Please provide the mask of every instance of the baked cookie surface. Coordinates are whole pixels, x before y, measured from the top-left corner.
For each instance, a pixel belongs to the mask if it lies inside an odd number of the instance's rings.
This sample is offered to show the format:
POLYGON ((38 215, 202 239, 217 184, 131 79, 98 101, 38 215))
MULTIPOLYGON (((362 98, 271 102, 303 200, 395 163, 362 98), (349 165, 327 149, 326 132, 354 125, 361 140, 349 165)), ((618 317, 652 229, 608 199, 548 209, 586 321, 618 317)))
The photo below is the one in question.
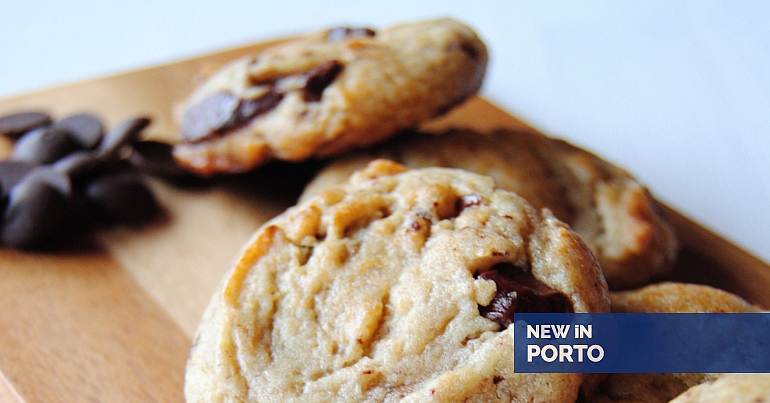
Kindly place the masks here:
POLYGON ((694 387, 684 393, 670 402, 672 403, 757 403, 770 402, 770 374, 764 373, 755 373, 753 374, 725 374, 714 380, 694 387))
POLYGON ((537 208, 548 207, 556 217, 567 223, 578 233, 594 252, 599 260, 610 289, 622 289, 640 286, 669 273, 677 254, 677 242, 672 228, 663 215, 648 190, 627 172, 586 151, 559 140, 544 136, 535 132, 500 129, 487 134, 466 130, 450 130, 440 135, 414 133, 401 136, 384 144, 343 157, 326 168, 306 187, 305 194, 310 195, 343 181, 354 171, 363 167, 373 158, 387 158, 413 168, 433 166, 460 168, 492 177, 501 188, 511 190, 522 196, 537 208))
POLYGON ((343 186, 324 191, 269 221, 251 239, 207 308, 192 349, 186 372, 185 393, 189 402, 260 401, 345 402, 437 401, 444 402, 530 401, 575 402, 582 379, 580 374, 513 374, 513 328, 507 328, 514 312, 608 312, 608 293, 596 260, 582 242, 568 227, 549 214, 541 214, 515 193, 496 188, 490 178, 455 169, 431 168, 409 171, 390 161, 375 161, 343 186))
POLYGON ((470 28, 452 19, 436 19, 392 26, 381 30, 340 28, 321 31, 268 49, 253 57, 243 58, 226 65, 195 90, 184 104, 180 125, 181 142, 174 148, 174 155, 181 164, 202 174, 245 171, 274 158, 291 161, 336 154, 352 148, 375 143, 445 112, 479 90, 484 76, 488 57, 485 45, 470 28))
POLYGON ((611 293, 612 311, 619 313, 754 313, 763 312, 760 308, 750 303, 741 297, 726 291, 705 285, 671 282, 663 282, 644 287, 637 290, 633 290, 611 293))
MULTIPOLYGON (((731 293, 708 286, 670 282, 665 282, 644 287, 636 290, 611 293, 612 309, 613 313, 752 313, 761 312, 760 308, 731 293)), ((693 387, 719 378, 726 375, 703 373, 653 374, 610 374, 596 389, 595 395, 586 401, 590 403, 607 403, 611 402, 626 403, 663 403, 668 402, 693 387)))

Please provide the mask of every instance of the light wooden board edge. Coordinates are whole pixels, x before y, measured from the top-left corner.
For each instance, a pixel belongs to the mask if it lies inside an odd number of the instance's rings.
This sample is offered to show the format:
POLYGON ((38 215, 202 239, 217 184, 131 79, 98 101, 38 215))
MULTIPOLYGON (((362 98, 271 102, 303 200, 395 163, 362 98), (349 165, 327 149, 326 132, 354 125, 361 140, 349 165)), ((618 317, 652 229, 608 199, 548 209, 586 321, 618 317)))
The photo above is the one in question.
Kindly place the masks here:
POLYGON ((48 254, 44 256, 6 250, 1 251, 0 306, 5 307, 0 322, 3 353, 0 357, 2 376, 0 393, 24 401, 66 402, 75 401, 147 401, 182 402, 183 371, 188 351, 189 339, 181 330, 116 261, 102 250, 90 247, 82 251, 48 254))
POLYGON ((685 279, 693 278, 700 282, 730 291, 765 309, 770 309, 770 265, 670 207, 662 205, 665 213, 676 232, 684 254, 690 254, 698 258, 698 262, 693 263, 689 270, 694 271, 703 269, 703 273, 690 273, 685 279))

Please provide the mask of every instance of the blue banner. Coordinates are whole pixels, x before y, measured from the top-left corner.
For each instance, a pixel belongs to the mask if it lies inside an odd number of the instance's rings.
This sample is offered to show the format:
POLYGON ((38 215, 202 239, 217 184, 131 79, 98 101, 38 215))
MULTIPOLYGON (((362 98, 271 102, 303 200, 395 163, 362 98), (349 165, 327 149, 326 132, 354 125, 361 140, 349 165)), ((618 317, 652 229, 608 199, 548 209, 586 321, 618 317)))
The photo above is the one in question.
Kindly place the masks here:
POLYGON ((514 371, 524 373, 745 373, 770 372, 770 313, 633 313, 523 314, 515 313, 514 321, 514 371))

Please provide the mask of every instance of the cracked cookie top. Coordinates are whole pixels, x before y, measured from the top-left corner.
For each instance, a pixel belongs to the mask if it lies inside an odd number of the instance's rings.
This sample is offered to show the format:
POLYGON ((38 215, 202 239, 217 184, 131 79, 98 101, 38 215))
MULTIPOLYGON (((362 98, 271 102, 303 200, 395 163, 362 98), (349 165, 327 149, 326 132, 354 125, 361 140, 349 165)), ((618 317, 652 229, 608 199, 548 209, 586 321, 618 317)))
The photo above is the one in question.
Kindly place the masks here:
POLYGON ((718 378, 691 388, 681 395, 670 402, 672 403, 762 403, 770 401, 770 374, 766 373, 735 373, 733 374, 724 374, 718 378))
POLYGON ((662 277, 669 273, 677 254, 677 242, 673 229, 646 188, 626 171, 605 161, 591 153, 567 143, 532 131, 499 129, 489 133, 480 133, 469 130, 453 129, 436 135, 423 133, 408 133, 385 143, 347 155, 329 165, 307 187, 304 193, 309 195, 340 182, 356 169, 361 169, 373 158, 387 158, 412 168, 437 166, 463 169, 492 177, 500 187, 516 192, 537 208, 548 207, 556 217, 570 225, 597 255, 610 289, 626 289, 640 286, 662 277))
POLYGON ((491 178, 454 169, 430 168, 407 171, 401 165, 378 159, 341 186, 329 189, 290 209, 264 225, 251 239, 207 308, 192 349, 186 376, 186 395, 189 402, 252 401, 408 401, 483 402, 493 397, 505 402, 537 396, 548 401, 575 401, 583 376, 578 374, 513 374, 513 328, 508 328, 513 312, 606 312, 610 309, 607 288, 593 255, 569 228, 546 211, 541 214, 516 194, 496 188, 491 178))
POLYGON ((174 149, 175 159, 190 169, 203 174, 246 171, 275 158, 292 161, 336 154, 349 149, 379 142, 403 129, 415 127, 427 120, 444 113, 476 92, 481 86, 488 58, 485 45, 469 27, 451 19, 438 19, 397 25, 377 31, 366 28, 337 28, 313 33, 292 41, 271 47, 257 55, 236 60, 222 68, 196 89, 184 103, 180 120, 180 141, 174 149))

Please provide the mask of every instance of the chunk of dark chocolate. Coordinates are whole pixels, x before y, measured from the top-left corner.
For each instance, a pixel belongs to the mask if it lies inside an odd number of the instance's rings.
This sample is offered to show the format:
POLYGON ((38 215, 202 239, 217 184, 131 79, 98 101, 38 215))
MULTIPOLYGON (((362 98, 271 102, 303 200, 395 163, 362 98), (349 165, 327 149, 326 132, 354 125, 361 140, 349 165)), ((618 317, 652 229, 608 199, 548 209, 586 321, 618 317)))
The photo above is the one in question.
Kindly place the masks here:
POLYGON ((31 130, 51 124, 52 120, 51 116, 44 112, 34 111, 27 112, 20 112, 0 117, 0 134, 4 135, 12 139, 17 139, 25 133, 31 130))
POLYGON ((26 175, 39 165, 38 164, 22 161, 14 161, 4 160, 0 162, 0 184, 2 188, 2 197, 3 199, 7 197, 10 189, 23 179, 26 175))
POLYGON ((202 140, 224 128, 238 107, 239 101, 235 96, 227 92, 220 92, 209 97, 187 110, 181 123, 180 134, 187 141, 194 142, 202 140))
POLYGON ((74 180, 79 178, 81 176, 91 173, 103 167, 102 167, 103 163, 94 153, 89 151, 80 150, 72 153, 60 159, 51 165, 52 168, 68 175, 74 180))
POLYGON ((303 98, 306 102, 317 102, 321 100, 325 88, 328 87, 341 72, 343 69, 343 64, 337 60, 331 60, 321 64, 308 72, 306 82, 302 92, 303 98))
POLYGON ((239 99, 235 96, 227 92, 220 92, 209 97, 189 109, 185 114, 182 120, 180 134, 188 142, 198 142, 245 124, 250 120, 276 107, 283 98, 283 94, 275 92, 272 88, 257 98, 249 99, 239 99))
MULTIPOLYGON (((25 131, 15 143, 11 160, 0 161, 0 205, 4 209, 0 215, 0 245, 17 248, 34 249, 46 246, 56 237, 98 222, 93 219, 107 218, 111 221, 137 224, 149 220, 159 209, 156 199, 142 180, 137 168, 142 167, 130 163, 124 152, 133 146, 134 150, 144 148, 136 145, 144 129, 150 122, 149 118, 141 117, 126 120, 105 134, 101 121, 94 116, 84 114, 72 115, 62 120, 52 122, 47 114, 29 113, 0 118, 0 127, 7 132, 25 131)), ((173 161, 170 154, 171 145, 156 144, 166 150, 165 162, 173 161)))
POLYGON ((46 164, 51 163, 79 148, 79 146, 67 129, 53 126, 45 126, 28 132, 21 137, 15 144, 11 155, 11 159, 17 161, 24 161, 39 164, 46 164))
POLYGON ((528 267, 506 263, 494 265, 491 269, 478 273, 478 278, 494 281, 497 288, 496 293, 489 305, 485 306, 479 306, 479 310, 482 316, 495 322, 506 328, 513 322, 514 313, 574 313, 574 308, 569 298, 563 293, 547 286, 534 277, 528 267))
POLYGON ((173 146, 167 143, 147 140, 136 143, 133 147, 133 151, 128 159, 130 163, 140 170, 155 176, 178 183, 189 182, 195 178, 194 174, 180 166, 175 160, 172 155, 173 146))
POLYGON ((121 172, 104 175, 91 181, 86 187, 84 191, 86 199, 110 218, 123 222, 136 224, 144 222, 153 217, 160 207, 151 191, 143 182, 140 176, 129 172, 121 172))
POLYGON ((104 128, 101 121, 95 116, 88 114, 82 113, 71 115, 61 120, 57 120, 54 124, 55 127, 61 127, 67 129, 71 135, 80 145, 83 149, 93 149, 99 144, 104 134, 104 128))
POLYGON ((109 159, 118 157, 123 147, 128 146, 138 141, 142 132, 151 122, 150 118, 142 117, 138 117, 125 120, 107 132, 102 139, 99 145, 98 151, 100 156, 105 159, 109 159))
POLYGON ((283 98, 283 94, 275 91, 271 89, 271 90, 257 98, 249 99, 244 99, 240 101, 232 118, 228 123, 227 128, 236 127, 245 124, 250 120, 275 108, 283 98))
POLYGON ((25 249, 40 247, 52 237, 54 233, 61 228, 66 219, 67 213, 67 201, 72 193, 68 177, 62 173, 51 169, 43 168, 28 175, 11 189, 8 202, 4 216, 4 221, 0 237, 4 245, 25 249))

